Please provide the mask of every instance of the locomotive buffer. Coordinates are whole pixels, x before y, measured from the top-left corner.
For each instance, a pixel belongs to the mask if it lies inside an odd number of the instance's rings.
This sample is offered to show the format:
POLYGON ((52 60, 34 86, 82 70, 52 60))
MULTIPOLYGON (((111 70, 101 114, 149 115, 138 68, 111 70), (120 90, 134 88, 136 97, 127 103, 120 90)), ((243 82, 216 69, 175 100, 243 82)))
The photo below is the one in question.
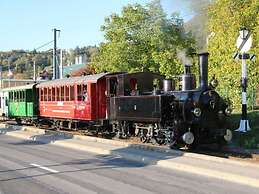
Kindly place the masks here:
MULTIPOLYGON (((240 34, 238 38, 236 43, 238 50, 234 55, 234 59, 241 59, 242 61, 242 76, 241 80, 242 94, 242 114, 240 122, 240 125, 238 129, 235 130, 238 132, 246 132, 251 130, 247 116, 247 97, 246 93, 247 83, 247 69, 246 60, 250 59, 250 55, 245 52, 249 51, 252 45, 252 40, 250 32, 245 28, 241 28, 239 32, 240 34)), ((254 57, 254 55, 251 56, 254 57)))

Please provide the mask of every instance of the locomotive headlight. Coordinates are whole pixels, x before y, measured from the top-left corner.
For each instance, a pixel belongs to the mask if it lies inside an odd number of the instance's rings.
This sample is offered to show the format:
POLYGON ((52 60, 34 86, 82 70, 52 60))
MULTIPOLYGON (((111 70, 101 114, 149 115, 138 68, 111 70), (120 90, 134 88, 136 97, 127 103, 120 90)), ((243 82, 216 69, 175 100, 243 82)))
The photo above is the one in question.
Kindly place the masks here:
POLYGON ((232 112, 232 111, 231 107, 227 107, 225 110, 225 112, 226 116, 230 116, 232 112))
POLYGON ((200 117, 201 115, 201 109, 199 108, 194 108, 193 113, 196 117, 200 117))

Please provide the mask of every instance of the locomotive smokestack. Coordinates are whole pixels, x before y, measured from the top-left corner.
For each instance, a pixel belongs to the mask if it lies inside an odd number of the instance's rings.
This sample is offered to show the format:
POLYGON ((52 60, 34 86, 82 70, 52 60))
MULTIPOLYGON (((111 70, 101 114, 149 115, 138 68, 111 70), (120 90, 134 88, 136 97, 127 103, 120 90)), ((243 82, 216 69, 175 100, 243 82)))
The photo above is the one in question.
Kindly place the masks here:
POLYGON ((184 74, 191 74, 191 66, 189 64, 185 64, 184 67, 184 74))
POLYGON ((164 92, 168 92, 173 90, 173 83, 172 79, 167 79, 163 80, 163 88, 164 92))
POLYGON ((191 90, 195 88, 196 87, 195 82, 195 78, 193 74, 191 72, 191 66, 187 64, 185 64, 184 69, 184 74, 181 75, 182 89, 182 91, 191 90))
POLYGON ((207 88, 208 86, 208 57, 209 53, 205 52, 207 53, 202 53, 198 54, 199 60, 200 76, 200 88, 203 89, 207 88))

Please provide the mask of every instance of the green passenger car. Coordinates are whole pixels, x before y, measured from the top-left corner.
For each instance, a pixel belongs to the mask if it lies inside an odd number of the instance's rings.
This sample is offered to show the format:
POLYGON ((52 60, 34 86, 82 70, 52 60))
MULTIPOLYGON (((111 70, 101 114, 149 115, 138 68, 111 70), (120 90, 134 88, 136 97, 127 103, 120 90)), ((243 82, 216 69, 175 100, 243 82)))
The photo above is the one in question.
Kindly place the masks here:
POLYGON ((8 117, 10 118, 14 118, 18 120, 28 119, 32 119, 36 117, 38 113, 38 99, 36 91, 36 85, 38 84, 32 84, 28 85, 22 86, 7 88, 3 90, 8 93, 8 100, 7 104, 8 108, 8 117))

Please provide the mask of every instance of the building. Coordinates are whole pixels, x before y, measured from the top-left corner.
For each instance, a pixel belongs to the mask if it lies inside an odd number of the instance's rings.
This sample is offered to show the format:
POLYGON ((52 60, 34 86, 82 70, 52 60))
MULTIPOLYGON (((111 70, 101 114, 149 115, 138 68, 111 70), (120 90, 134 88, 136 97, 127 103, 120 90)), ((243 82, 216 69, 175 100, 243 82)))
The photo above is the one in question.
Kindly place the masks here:
POLYGON ((72 73, 76 71, 85 67, 86 67, 86 64, 75 64, 68 66, 64 66, 63 69, 63 78, 68 77, 66 76, 71 76, 72 73))
POLYGON ((75 57, 75 64, 86 64, 87 62, 87 55, 86 54, 82 54, 75 57))

